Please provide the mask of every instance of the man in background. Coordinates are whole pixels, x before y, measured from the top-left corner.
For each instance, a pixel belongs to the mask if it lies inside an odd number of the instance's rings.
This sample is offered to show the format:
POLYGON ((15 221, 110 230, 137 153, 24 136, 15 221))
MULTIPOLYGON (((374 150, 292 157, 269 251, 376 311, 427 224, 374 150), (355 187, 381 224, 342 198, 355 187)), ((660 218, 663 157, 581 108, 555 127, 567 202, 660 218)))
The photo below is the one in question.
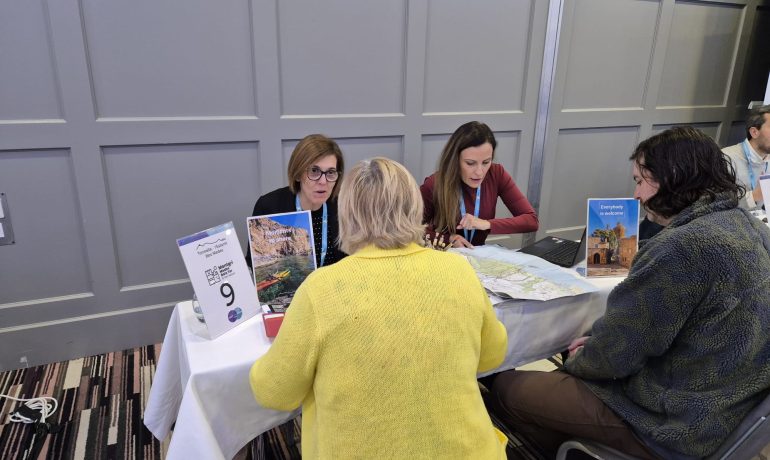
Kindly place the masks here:
POLYGON ((746 194, 739 204, 743 208, 750 210, 761 206, 763 200, 759 183, 759 176, 770 171, 768 166, 770 150, 770 105, 765 105, 751 110, 746 121, 747 131, 747 137, 743 142, 724 148, 723 152, 728 156, 736 172, 736 181, 746 188, 746 194))

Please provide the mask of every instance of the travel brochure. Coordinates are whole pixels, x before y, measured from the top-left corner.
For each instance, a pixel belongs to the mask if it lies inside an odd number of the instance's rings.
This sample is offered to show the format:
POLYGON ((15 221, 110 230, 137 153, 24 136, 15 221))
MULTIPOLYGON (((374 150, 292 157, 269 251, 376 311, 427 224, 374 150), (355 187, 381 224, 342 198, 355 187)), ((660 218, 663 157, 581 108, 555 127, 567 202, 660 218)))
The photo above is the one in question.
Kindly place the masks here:
POLYGON ((295 292, 304 280, 316 267, 315 248, 312 230, 312 222, 310 210, 251 217, 247 219, 250 255, 253 269, 253 279, 260 302, 269 306, 273 312, 284 312, 291 302, 295 292))
POLYGON ((614 199, 588 199, 588 204, 586 236, 587 240, 586 249, 586 276, 591 277, 626 276, 638 249, 639 209, 639 201, 632 198, 616 198, 614 199))

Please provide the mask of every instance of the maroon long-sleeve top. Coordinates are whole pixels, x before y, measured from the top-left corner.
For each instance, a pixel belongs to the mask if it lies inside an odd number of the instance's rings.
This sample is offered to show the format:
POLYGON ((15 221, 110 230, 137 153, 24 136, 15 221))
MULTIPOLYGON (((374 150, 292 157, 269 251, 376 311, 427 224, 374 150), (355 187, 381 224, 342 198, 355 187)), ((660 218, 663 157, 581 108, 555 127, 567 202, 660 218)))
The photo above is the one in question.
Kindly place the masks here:
MULTIPOLYGON (((476 230, 471 245, 483 245, 488 234, 508 234, 532 232, 538 230, 539 222, 536 213, 524 194, 520 191, 511 177, 500 164, 493 163, 491 167, 480 186, 481 194, 479 218, 490 221, 491 226, 489 231, 476 230), (506 218, 495 218, 496 212, 496 204, 499 196, 513 216, 506 218)), ((429 231, 433 231, 432 223, 435 211, 433 194, 435 183, 435 173, 425 179, 420 188, 424 204, 424 222, 429 225, 429 231)), ((467 213, 473 214, 475 206, 476 189, 462 183, 461 187, 467 213)), ((458 234, 463 235, 462 230, 458 230, 458 234)))

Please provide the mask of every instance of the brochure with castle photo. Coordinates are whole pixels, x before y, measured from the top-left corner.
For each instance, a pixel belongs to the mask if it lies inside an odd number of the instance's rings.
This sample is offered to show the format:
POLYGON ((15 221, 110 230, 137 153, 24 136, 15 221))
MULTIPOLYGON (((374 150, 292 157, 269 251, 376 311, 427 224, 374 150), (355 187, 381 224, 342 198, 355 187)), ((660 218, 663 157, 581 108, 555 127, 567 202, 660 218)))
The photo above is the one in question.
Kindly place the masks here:
POLYGON ((586 248, 586 275, 590 277, 615 276, 626 276, 638 249, 639 211, 639 201, 632 198, 619 198, 617 199, 588 199, 588 212, 586 234, 587 241, 586 248))
POLYGON ((269 305, 274 312, 285 311, 301 283, 316 268, 314 243, 312 229, 312 220, 310 210, 251 217, 247 219, 250 255, 252 262, 254 281, 260 303, 269 305))

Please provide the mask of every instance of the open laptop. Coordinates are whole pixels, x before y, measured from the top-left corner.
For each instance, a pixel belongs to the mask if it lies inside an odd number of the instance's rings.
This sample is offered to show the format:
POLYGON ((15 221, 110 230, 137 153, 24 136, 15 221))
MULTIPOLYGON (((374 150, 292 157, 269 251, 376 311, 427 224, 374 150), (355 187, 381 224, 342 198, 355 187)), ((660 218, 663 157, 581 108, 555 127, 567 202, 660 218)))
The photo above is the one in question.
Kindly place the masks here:
POLYGON ((584 227, 580 242, 549 236, 546 237, 528 246, 521 248, 518 252, 534 255, 554 264, 564 267, 571 267, 584 259, 586 251, 586 230, 584 227))

